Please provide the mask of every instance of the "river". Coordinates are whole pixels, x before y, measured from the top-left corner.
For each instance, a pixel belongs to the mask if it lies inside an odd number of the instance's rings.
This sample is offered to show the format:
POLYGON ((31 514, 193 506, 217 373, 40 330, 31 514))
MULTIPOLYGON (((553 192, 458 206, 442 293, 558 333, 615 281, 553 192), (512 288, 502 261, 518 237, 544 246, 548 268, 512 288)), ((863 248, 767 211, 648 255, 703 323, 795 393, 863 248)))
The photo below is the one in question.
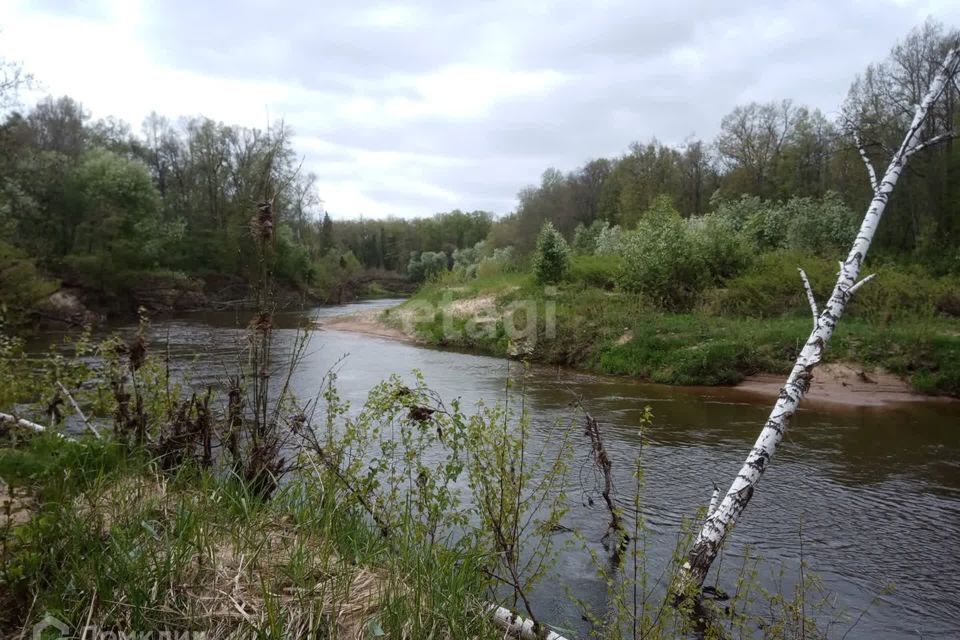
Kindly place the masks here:
MULTIPOLYGON (((791 590, 798 574, 802 526, 803 559, 854 618, 869 608, 847 638, 960 637, 960 403, 928 403, 881 408, 834 410, 802 408, 728 544, 722 563, 720 586, 730 590, 746 549, 762 558, 760 581, 766 588, 791 590), (894 585, 891 594, 879 595, 885 585, 894 585), (778 587, 780 565, 784 570, 782 587, 778 587)), ((653 408, 654 422, 643 434, 642 458, 646 481, 641 502, 649 526, 648 551, 654 577, 673 552, 682 516, 690 516, 709 500, 713 480, 727 488, 768 414, 769 403, 720 388, 676 388, 535 366, 526 376, 526 405, 532 417, 531 446, 536 447, 556 437, 556 421, 570 415, 570 401, 577 395, 600 423, 622 495, 629 495, 632 467, 641 448, 636 421, 645 404, 653 408)), ((333 330, 315 331, 293 383, 298 396, 314 396, 326 371, 343 356, 338 381, 341 394, 354 405, 361 404, 372 386, 393 373, 408 377, 413 369, 421 370, 428 385, 448 401, 459 396, 467 408, 482 399, 492 403, 502 398, 509 365, 497 358, 428 349, 399 341, 333 330)), ((199 313, 151 324, 150 339, 156 346, 168 341, 174 368, 186 371, 198 382, 222 380, 232 368, 245 320, 235 313, 199 313)), ((562 555, 554 577, 537 593, 538 615, 546 621, 586 631, 560 584, 589 601, 601 604, 604 590, 583 552, 562 555)), ((598 541, 607 521, 599 500, 587 507, 577 463, 567 488, 572 508, 564 524, 582 530, 588 541, 598 541)), ((397 301, 379 301, 306 311, 312 319, 385 307, 397 301)), ((288 349, 303 314, 284 314, 275 333, 279 350, 288 349)), ((835 626, 830 637, 841 637, 851 622, 835 626)))

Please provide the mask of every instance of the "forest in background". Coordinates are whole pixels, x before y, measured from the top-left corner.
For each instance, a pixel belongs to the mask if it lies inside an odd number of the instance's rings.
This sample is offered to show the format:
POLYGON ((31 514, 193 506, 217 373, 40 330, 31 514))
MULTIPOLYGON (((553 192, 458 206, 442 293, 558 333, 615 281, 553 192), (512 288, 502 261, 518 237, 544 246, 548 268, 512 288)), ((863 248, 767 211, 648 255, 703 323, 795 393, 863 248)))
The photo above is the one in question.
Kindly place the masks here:
MULTIPOLYGON (((545 170, 540 184, 520 190, 516 211, 499 218, 488 212, 450 212, 422 218, 332 220, 323 210, 315 175, 301 170, 292 129, 281 121, 265 130, 231 126, 201 116, 173 121, 152 113, 136 135, 129 124, 110 118, 95 120, 70 97, 46 98, 28 110, 17 109, 16 93, 31 80, 15 63, 4 62, 3 104, 7 113, 0 129, 0 269, 7 275, 0 284, 9 317, 21 317, 62 284, 98 294, 101 300, 134 301, 144 287, 202 288, 204 283, 246 282, 250 277, 250 220, 257 202, 274 194, 277 226, 270 267, 277 280, 292 290, 324 301, 363 271, 394 272, 419 283, 455 269, 527 270, 541 228, 549 221, 578 252, 599 258, 580 264, 594 282, 608 287, 614 280, 671 308, 690 308, 697 295, 663 301, 661 292, 676 288, 693 294, 767 263, 755 256, 780 249, 827 258, 847 242, 871 190, 852 132, 858 132, 868 155, 881 167, 933 74, 952 31, 930 20, 897 44, 886 61, 870 66, 856 78, 836 118, 788 101, 743 104, 721 119, 719 134, 711 141, 692 139, 677 147, 654 140, 633 143, 623 156, 591 160, 573 171, 545 170), (659 263, 656 238, 700 254, 686 264, 661 265, 653 275, 623 274, 623 258, 659 263)), ((960 150, 949 140, 918 155, 893 198, 878 240, 876 260, 918 268, 931 277, 954 276, 959 270, 960 150)), ((931 115, 930 130, 957 121, 955 87, 931 115)))
MULTIPOLYGON (((805 269, 815 300, 828 300, 837 276, 838 260, 846 256, 874 190, 860 148, 880 176, 911 122, 913 111, 957 34, 929 21, 894 46, 886 60, 870 66, 854 82, 838 116, 831 121, 819 112, 787 102, 745 105, 726 116, 714 142, 693 141, 679 149, 657 143, 634 144, 624 157, 591 161, 572 173, 547 170, 540 185, 522 190, 516 212, 496 221, 486 242, 453 254, 453 268, 445 270, 443 256, 420 255, 419 268, 428 284, 405 309, 426 303, 436 310, 450 304, 449 313, 429 314, 416 323, 416 337, 432 344, 505 355, 523 352, 528 359, 673 384, 734 384, 756 373, 786 373, 810 318, 810 308, 798 268, 805 269), (512 340, 502 317, 524 300, 556 308, 555 336, 521 345, 512 340), (483 309, 488 321, 447 317, 463 306, 483 309)), ((957 129, 959 87, 952 85, 935 105, 924 125, 923 138, 939 141, 914 154, 888 205, 865 269, 877 276, 852 299, 844 324, 827 357, 844 361, 863 373, 876 366, 908 379, 915 391, 960 396, 960 343, 956 324, 960 313, 960 180, 960 151, 951 135, 936 134, 957 129)))

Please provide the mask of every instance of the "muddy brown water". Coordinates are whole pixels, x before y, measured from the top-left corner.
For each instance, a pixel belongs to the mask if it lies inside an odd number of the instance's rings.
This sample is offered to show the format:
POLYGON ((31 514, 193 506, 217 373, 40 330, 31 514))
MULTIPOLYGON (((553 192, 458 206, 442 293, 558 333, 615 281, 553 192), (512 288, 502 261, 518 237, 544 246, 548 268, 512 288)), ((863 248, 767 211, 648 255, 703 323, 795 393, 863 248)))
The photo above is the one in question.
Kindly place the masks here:
MULTIPOLYGON (((871 409, 804 408, 800 412, 727 546, 720 568, 719 587, 731 590, 746 552, 762 557, 759 580, 767 589, 791 591, 799 573, 801 525, 804 560, 853 619, 868 609, 847 638, 960 637, 960 404, 930 402, 871 409), (880 595, 888 584, 893 592, 880 595)), ((723 388, 676 388, 535 366, 526 376, 526 403, 532 419, 532 447, 555 442, 558 421, 569 417, 571 398, 579 397, 601 424, 623 501, 630 495, 632 466, 641 448, 636 422, 645 405, 652 407, 655 423, 643 433, 642 457, 645 476, 642 504, 648 527, 648 563, 654 580, 674 550, 680 523, 708 501, 713 480, 726 490, 768 414, 768 402, 723 388)), ((509 365, 502 359, 430 349, 386 338, 323 329, 313 334, 304 362, 293 379, 298 396, 313 396, 329 367, 342 357, 338 380, 341 394, 355 406, 362 403, 371 387, 394 372, 408 378, 413 369, 421 370, 428 384, 446 400, 460 397, 465 408, 482 399, 491 404, 502 398, 509 365)), ((232 312, 198 314, 152 323, 150 338, 157 345, 168 341, 174 369, 188 372, 195 382, 224 380, 232 369, 247 317, 232 312)), ((540 618, 585 637, 588 631, 568 597, 568 591, 603 609, 604 589, 583 550, 562 555, 554 573, 535 594, 540 618)), ((580 473, 577 460, 567 487, 572 509, 564 524, 579 529, 596 548, 607 523, 599 500, 590 508, 583 488, 593 488, 593 475, 580 473)), ((315 319, 387 307, 397 301, 378 301, 286 314, 275 335, 279 351, 289 350, 297 324, 307 317, 315 319)), ((840 638, 853 622, 836 623, 829 636, 840 638)))

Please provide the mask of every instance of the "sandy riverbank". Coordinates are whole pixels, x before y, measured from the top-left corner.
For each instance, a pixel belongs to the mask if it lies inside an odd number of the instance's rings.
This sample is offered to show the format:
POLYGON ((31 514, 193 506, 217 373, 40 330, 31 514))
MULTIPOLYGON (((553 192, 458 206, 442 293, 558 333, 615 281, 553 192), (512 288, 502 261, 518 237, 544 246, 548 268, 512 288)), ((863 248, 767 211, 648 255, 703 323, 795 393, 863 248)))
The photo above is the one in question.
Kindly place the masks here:
MULTIPOLYGON (((907 381, 889 372, 878 369, 867 369, 851 363, 826 363, 816 369, 812 386, 804 400, 804 404, 823 405, 848 408, 889 406, 913 402, 939 401, 952 402, 951 398, 925 395, 915 392, 907 381)), ((423 343, 410 334, 384 323, 379 316, 381 311, 370 311, 327 319, 317 324, 319 329, 344 331, 414 343, 423 343)), ((787 377, 782 374, 760 374, 749 377, 739 384, 725 388, 727 392, 747 398, 770 400, 771 404, 776 398, 787 377)), ((715 391, 721 387, 707 387, 715 391)))
MULTIPOLYGON (((849 407, 879 407, 898 404, 936 400, 954 401, 950 398, 929 396, 915 392, 907 381, 886 371, 875 369, 867 369, 851 363, 826 363, 815 369, 811 388, 803 400, 805 404, 822 404, 849 407)), ((781 374, 760 374, 748 378, 731 389, 748 395, 767 398, 773 403, 787 377, 781 374)))
POLYGON ((396 328, 387 325, 379 320, 380 311, 368 311, 359 313, 334 317, 318 322, 316 326, 322 330, 329 330, 344 331, 410 342, 417 342, 413 337, 396 328))

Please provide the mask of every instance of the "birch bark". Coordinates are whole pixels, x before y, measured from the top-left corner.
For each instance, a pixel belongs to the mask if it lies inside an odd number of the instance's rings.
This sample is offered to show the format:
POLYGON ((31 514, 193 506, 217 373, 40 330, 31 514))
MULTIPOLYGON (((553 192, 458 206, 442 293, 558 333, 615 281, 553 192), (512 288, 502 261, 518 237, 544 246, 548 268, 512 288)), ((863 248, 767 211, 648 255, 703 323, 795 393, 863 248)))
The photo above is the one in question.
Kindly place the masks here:
POLYGON ((734 523, 751 499, 757 484, 770 461, 803 397, 809 389, 815 367, 820 363, 825 348, 847 304, 856 290, 873 276, 857 281, 862 266, 887 203, 908 160, 913 154, 938 140, 941 136, 922 142, 921 131, 931 107, 941 96, 955 78, 960 64, 960 49, 956 43, 947 54, 927 93, 916 109, 913 120, 900 147, 893 156, 882 179, 877 183, 871 174, 871 182, 875 184, 873 198, 866 212, 857 236, 845 261, 841 263, 837 281, 828 302, 816 318, 813 329, 800 354, 771 412, 745 462, 721 502, 706 520, 680 570, 675 588, 681 596, 699 589, 734 523))

